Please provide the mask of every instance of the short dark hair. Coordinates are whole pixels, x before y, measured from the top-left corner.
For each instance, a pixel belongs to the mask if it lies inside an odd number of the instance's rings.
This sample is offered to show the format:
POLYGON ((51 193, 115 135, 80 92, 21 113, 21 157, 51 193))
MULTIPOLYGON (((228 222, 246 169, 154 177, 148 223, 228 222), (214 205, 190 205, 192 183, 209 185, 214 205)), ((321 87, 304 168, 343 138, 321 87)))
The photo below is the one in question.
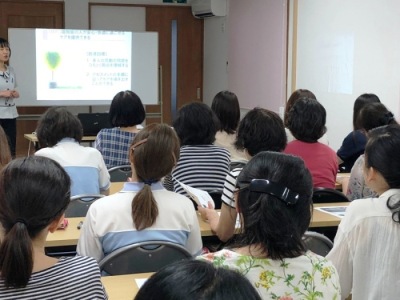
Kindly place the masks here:
POLYGON ((114 127, 127 127, 134 126, 140 124, 144 121, 145 117, 145 110, 141 100, 138 95, 131 91, 127 90, 128 91, 122 91, 116 94, 113 99, 110 108, 109 112, 109 116, 110 124, 114 127))
MULTIPOLYGON (((368 134, 368 141, 365 150, 365 164, 367 168, 372 167, 382 175, 390 189, 400 189, 400 177, 399 173, 400 167, 400 158, 399 154, 400 150, 400 126, 397 124, 390 124, 392 125, 383 126, 373 129, 368 134)), ((394 195, 387 200, 387 207, 392 210, 392 218, 395 222, 400 223, 400 197, 394 195)))
POLYGON ((300 99, 306 97, 304 98, 316 99, 316 96, 310 91, 306 89, 297 89, 292 93, 287 102, 285 107, 284 118, 284 123, 285 127, 288 127, 287 122, 288 117, 288 113, 296 101, 300 99))
POLYGON ((393 114, 386 108, 386 106, 381 103, 375 103, 369 103, 364 105, 359 114, 356 121, 358 129, 362 129, 367 132, 374 128, 385 125, 393 124, 397 123, 395 119, 393 114))
POLYGON ((227 132, 229 134, 233 134, 236 130, 240 120, 240 109, 239 102, 237 96, 233 92, 227 91, 222 91, 217 93, 212 102, 211 108, 216 115, 219 120, 220 124, 220 130, 227 132))
POLYGON ((236 148, 240 150, 246 149, 249 155, 253 156, 262 151, 273 151, 280 152, 284 150, 287 143, 287 139, 282 119, 276 113, 266 109, 260 108, 254 108, 246 114, 240 123, 237 132, 237 137, 235 143, 236 148))
POLYGON ((309 143, 314 143, 325 134, 326 130, 326 111, 324 107, 317 100, 308 98, 301 98, 294 103, 288 114, 288 128, 296 139, 302 141, 309 143))
POLYGON ((11 54, 11 49, 10 44, 8 40, 0 37, 0 47, 5 47, 9 48, 10 52, 10 56, 11 54))
POLYGON ((366 93, 361 95, 355 100, 353 110, 353 126, 354 130, 358 130, 363 128, 357 124, 357 118, 361 110, 366 104, 373 103, 380 103, 380 100, 377 95, 370 93, 366 93))
POLYGON ((37 129, 36 130, 38 140, 41 147, 51 147, 55 146, 58 142, 64 138, 72 138, 79 142, 81 141, 83 134, 82 125, 79 119, 64 107, 51 107, 43 114, 39 120, 37 129))
POLYGON ((170 300, 203 299, 212 300, 229 300, 233 299, 240 300, 261 300, 261 297, 249 281, 242 275, 236 271, 231 270, 220 267, 221 268, 214 267, 211 263, 198 260, 184 260, 168 265, 151 276, 140 289, 134 299, 137 300, 159 300, 157 299, 170 300))
POLYGON ((209 145, 214 143, 217 130, 218 120, 210 107, 203 103, 199 102, 193 102, 183 106, 178 112, 177 116, 173 123, 173 126, 180 140, 181 146, 190 145, 209 145))
POLYGON ((0 173, 0 222, 5 233, 0 246, 0 268, 1 276, 5 281, 5 286, 17 288, 25 287, 28 283, 32 273, 34 260, 32 239, 36 238, 48 225, 62 216, 70 201, 70 178, 64 169, 55 161, 45 157, 35 156, 31 156, 24 158, 19 158, 10 162, 0 173))
POLYGON ((260 244, 268 258, 275 259, 292 258, 301 255, 305 250, 302 240, 302 236, 307 229, 311 218, 313 185, 311 175, 301 158, 281 153, 265 151, 259 153, 250 160, 244 167, 237 179, 237 186, 239 190, 237 205, 243 219, 242 230, 238 240, 238 247, 253 244, 260 244), (300 196, 296 204, 289 205, 277 197, 267 193, 251 192, 247 188, 253 179, 265 179, 285 187, 300 196))

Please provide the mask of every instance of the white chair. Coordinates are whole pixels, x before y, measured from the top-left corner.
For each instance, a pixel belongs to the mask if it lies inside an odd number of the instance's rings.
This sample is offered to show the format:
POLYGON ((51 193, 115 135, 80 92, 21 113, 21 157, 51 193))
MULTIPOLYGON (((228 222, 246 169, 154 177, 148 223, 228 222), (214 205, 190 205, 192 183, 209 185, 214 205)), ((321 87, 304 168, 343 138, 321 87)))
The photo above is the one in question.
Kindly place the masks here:
POLYGON ((184 259, 192 258, 191 254, 182 246, 174 243, 163 241, 148 241, 132 244, 121 248, 114 251, 101 260, 99 264, 101 271, 111 275, 117 275, 137 273, 155 272, 164 266, 176 261, 184 259))

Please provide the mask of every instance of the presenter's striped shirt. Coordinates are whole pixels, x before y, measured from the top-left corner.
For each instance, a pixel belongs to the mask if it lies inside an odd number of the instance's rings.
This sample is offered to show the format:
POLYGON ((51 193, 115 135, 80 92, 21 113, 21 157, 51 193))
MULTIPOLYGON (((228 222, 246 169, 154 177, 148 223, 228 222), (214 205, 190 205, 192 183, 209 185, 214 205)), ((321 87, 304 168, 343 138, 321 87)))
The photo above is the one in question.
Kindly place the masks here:
POLYGON ((97 262, 91 257, 76 256, 74 257, 61 257, 55 265, 45 270, 33 273, 26 287, 17 289, 13 288, 6 288, 3 279, 0 279, 0 299, 5 300, 18 299, 18 300, 49 299, 56 299, 60 300, 73 299, 108 299, 101 282, 100 272, 97 262))

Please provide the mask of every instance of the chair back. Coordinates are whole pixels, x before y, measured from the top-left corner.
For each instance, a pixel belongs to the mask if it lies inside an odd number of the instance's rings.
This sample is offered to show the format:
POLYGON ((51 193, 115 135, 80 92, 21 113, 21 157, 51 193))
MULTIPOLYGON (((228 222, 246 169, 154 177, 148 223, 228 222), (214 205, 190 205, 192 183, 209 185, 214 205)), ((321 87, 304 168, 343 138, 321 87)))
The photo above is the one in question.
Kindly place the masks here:
POLYGON ((337 190, 329 188, 328 188, 316 187, 318 188, 314 188, 312 200, 313 200, 313 203, 323 203, 342 202, 347 202, 349 201, 347 197, 341 192, 337 190))
POLYGON ((132 172, 131 167, 130 165, 123 165, 114 167, 108 169, 108 171, 110 175, 110 181, 113 182, 126 182, 128 178, 132 176, 132 172))
POLYGON ((119 275, 137 273, 155 272, 166 265, 179 260, 192 258, 191 254, 182 246, 170 242, 162 241, 148 241, 146 242, 136 243, 121 248, 114 251, 108 255, 99 263, 100 269, 110 275, 119 275))
POLYGON ((65 217, 85 217, 90 206, 93 202, 100 198, 104 197, 104 195, 100 194, 83 194, 81 195, 77 195, 72 197, 68 206, 65 213, 65 217))
POLYGON ((310 231, 306 231, 302 238, 307 250, 309 250, 317 254, 325 257, 333 247, 333 243, 329 238, 324 235, 317 232, 310 231))

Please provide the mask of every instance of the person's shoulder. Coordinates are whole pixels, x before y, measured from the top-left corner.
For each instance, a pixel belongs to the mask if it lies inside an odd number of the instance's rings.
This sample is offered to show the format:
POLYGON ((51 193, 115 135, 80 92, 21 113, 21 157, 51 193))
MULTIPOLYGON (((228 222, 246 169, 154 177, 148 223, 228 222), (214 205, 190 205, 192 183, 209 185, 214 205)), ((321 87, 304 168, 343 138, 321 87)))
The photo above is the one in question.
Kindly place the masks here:
POLYGON ((69 257, 61 257, 58 265, 63 268, 65 267, 63 266, 68 266, 69 269, 79 268, 80 269, 89 268, 93 268, 97 271, 99 269, 98 264, 94 258, 93 257, 76 255, 77 256, 69 257))

